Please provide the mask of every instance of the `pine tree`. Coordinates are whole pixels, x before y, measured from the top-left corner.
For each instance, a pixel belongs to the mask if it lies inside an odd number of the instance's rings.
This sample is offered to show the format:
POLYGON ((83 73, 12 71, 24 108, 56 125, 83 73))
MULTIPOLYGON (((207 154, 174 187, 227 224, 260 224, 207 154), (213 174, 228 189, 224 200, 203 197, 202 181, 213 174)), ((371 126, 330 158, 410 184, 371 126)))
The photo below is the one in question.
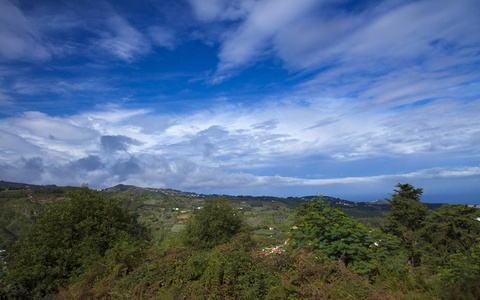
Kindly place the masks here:
POLYGON ((398 190, 395 189, 391 199, 386 199, 392 206, 391 212, 387 214, 388 223, 381 228, 386 233, 392 234, 403 240, 403 244, 408 256, 410 265, 413 266, 417 265, 420 261, 419 240, 419 232, 427 215, 427 209, 426 205, 420 202, 420 198, 423 192, 423 188, 414 188, 413 185, 397 183, 398 190))

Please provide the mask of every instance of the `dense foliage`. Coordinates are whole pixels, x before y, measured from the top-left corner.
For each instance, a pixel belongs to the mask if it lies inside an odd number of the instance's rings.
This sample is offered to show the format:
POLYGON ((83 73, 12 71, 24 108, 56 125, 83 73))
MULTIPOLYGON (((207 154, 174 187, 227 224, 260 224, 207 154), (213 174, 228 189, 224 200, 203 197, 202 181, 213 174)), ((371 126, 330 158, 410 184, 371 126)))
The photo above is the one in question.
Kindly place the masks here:
POLYGON ((0 185, 6 187, 0 193, 0 249, 6 249, 12 246, 22 235, 22 228, 25 220, 34 215, 41 213, 44 209, 42 203, 64 197, 66 192, 78 189, 71 187, 32 187, 23 184, 7 183, 0 180, 0 185))
POLYGON ((480 295, 480 238, 478 238, 475 244, 466 251, 463 252, 459 250, 449 256, 448 261, 444 264, 438 267, 438 275, 443 281, 444 285, 452 296, 457 295, 463 295, 473 298, 478 298, 480 295))
POLYGON ((422 230, 421 235, 423 242, 423 252, 427 254, 423 256, 422 263, 434 266, 443 265, 450 259, 450 255, 458 251, 463 252, 475 246, 477 238, 480 238, 480 213, 477 208, 466 205, 457 205, 445 204, 437 211, 432 213, 427 217, 422 230))
POLYGON ((248 250, 243 236, 238 236, 233 242, 213 248, 201 250, 181 247, 166 243, 159 248, 141 253, 141 249, 130 246, 112 249, 112 254, 106 256, 66 289, 60 290, 59 299, 234 299, 378 299, 396 299, 392 295, 369 283, 359 276, 354 274, 341 263, 329 259, 324 256, 302 249, 293 250, 281 256, 267 257, 248 250), (131 253, 137 256, 136 265, 131 264, 127 255, 114 260, 116 251, 123 253, 131 253))
POLYGON ((9 207, 2 207, 0 210, 0 249, 5 249, 7 246, 12 245, 20 234, 21 229, 20 228, 21 217, 16 214, 14 209, 9 207))
POLYGON ((184 230, 181 235, 183 241, 185 245, 203 248, 211 248, 215 246, 229 242, 237 235, 241 233, 248 233, 249 229, 243 217, 229 202, 226 198, 220 197, 221 198, 208 200, 200 211, 191 219, 189 219, 184 230))
POLYGON ((116 202, 90 189, 84 187, 75 192, 68 193, 67 198, 51 202, 46 205, 44 213, 33 217, 24 235, 8 253, 7 259, 8 269, 12 276, 17 277, 17 283, 23 288, 29 290, 39 289, 47 292, 51 288, 56 287, 65 282, 70 276, 75 276, 86 259, 92 257, 100 257, 118 241, 139 242, 149 240, 149 232, 147 228, 137 222, 136 216, 128 212, 116 202))
POLYGON ((330 206, 330 205, 314 201, 309 203, 305 203, 296 211, 293 230, 291 236, 291 245, 294 247, 300 247, 309 246, 315 250, 319 250, 333 259, 340 259, 348 266, 352 266, 355 272, 371 278, 375 273, 378 268, 379 263, 383 261, 395 250, 399 248, 399 241, 393 236, 365 226, 346 216, 342 210, 330 206))

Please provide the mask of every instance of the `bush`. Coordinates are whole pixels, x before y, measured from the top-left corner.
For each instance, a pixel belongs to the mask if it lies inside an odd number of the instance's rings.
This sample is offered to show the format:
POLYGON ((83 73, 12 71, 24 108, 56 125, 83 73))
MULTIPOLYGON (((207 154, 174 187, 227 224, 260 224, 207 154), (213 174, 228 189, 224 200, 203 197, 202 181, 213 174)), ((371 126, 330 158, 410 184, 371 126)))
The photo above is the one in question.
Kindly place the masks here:
POLYGON ((149 240, 150 234, 146 227, 137 222, 136 216, 128 212, 115 201, 84 186, 77 191, 68 193, 66 199, 58 200, 48 203, 43 214, 33 218, 33 222, 28 228, 25 235, 15 244, 12 250, 7 253, 7 260, 9 275, 14 278, 21 288, 32 290, 39 286, 43 286, 42 290, 47 291, 61 285, 71 276, 78 274, 83 261, 88 257, 93 256, 100 257, 118 241, 124 241, 131 242, 149 240))
POLYGON ((384 260, 395 250, 399 248, 399 241, 393 236, 388 234, 384 234, 374 229, 365 226, 346 216, 342 210, 320 202, 311 201, 313 202, 303 204, 301 208, 296 211, 295 218, 295 226, 292 227, 291 242, 291 247, 311 247, 315 250, 319 250, 323 252, 333 259, 340 259, 348 266, 352 266, 356 273, 360 274, 368 278, 372 278, 376 271, 379 263, 384 260))
POLYGON ((476 245, 472 247, 467 251, 463 253, 459 251, 455 254, 451 254, 447 263, 445 266, 438 267, 438 272, 437 276, 441 279, 449 294, 455 293, 457 296, 461 294, 463 299, 480 299, 480 238, 478 238, 476 245))
POLYGON ((480 235, 480 222, 476 219, 480 218, 480 213, 477 207, 471 207, 467 205, 449 204, 443 204, 439 210, 430 214, 425 221, 423 230, 421 232, 423 253, 422 258, 422 264, 427 265, 434 268, 440 265, 443 265, 449 261, 450 255, 459 252, 463 253, 475 246, 476 240, 480 235))
POLYGON ((226 198, 221 198, 209 200, 195 216, 187 222, 186 226, 181 233, 181 239, 185 245, 190 246, 204 248, 206 249, 229 242, 236 236, 242 233, 249 233, 250 230, 243 217, 240 213, 233 208, 226 198))

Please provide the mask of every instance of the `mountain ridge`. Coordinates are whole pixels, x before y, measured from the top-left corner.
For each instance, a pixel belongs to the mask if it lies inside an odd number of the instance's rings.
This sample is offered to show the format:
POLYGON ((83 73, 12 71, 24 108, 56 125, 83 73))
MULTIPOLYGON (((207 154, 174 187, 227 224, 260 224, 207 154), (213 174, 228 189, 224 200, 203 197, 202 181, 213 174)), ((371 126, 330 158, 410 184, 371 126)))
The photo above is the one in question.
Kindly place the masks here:
MULTIPOLYGON (((319 198, 327 204, 332 204, 336 206, 350 207, 359 206, 390 206, 389 201, 378 199, 370 201, 361 201, 357 202, 330 196, 323 196, 321 197, 312 195, 289 197, 281 197, 262 195, 263 196, 241 195, 213 194, 204 194, 192 192, 188 192, 169 188, 142 187, 133 185, 122 184, 118 184, 114 186, 102 189, 95 189, 98 191, 109 193, 123 192, 133 190, 140 190, 154 192, 158 192, 173 196, 181 196, 191 198, 198 198, 202 199, 224 197, 231 201, 246 201, 254 199, 257 200, 273 202, 307 202, 315 198, 319 198)), ((54 184, 42 185, 14 182, 0 180, 0 189, 23 188, 51 188, 62 187, 54 184)), ((424 203, 428 206, 436 207, 445 203, 424 203)))

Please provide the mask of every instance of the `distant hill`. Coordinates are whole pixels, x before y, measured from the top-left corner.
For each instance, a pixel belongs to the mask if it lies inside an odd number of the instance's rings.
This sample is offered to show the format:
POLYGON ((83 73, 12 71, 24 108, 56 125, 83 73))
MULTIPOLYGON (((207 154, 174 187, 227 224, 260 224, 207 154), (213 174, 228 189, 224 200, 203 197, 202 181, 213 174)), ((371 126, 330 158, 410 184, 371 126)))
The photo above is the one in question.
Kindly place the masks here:
POLYGON ((1 180, 0 183, 0 188, 20 187, 24 187, 37 186, 35 185, 22 183, 10 182, 5 181, 1 180))
MULTIPOLYGON (((113 187, 102 189, 102 192, 110 193, 114 193, 130 191, 138 191, 159 192, 168 195, 189 198, 205 199, 212 198, 224 197, 233 202, 247 202, 254 205, 256 203, 261 207, 263 202, 280 202, 290 206, 298 206, 299 202, 307 202, 318 197, 316 196, 288 197, 260 196, 238 195, 212 194, 200 194, 171 189, 163 188, 141 187, 130 185, 119 184, 113 187)), ((355 206, 355 202, 338 198, 328 196, 324 196, 320 199, 328 204, 347 206, 355 206)))
MULTIPOLYGON (((254 196, 242 195, 207 194, 200 194, 165 188, 140 187, 132 185, 119 184, 115 186, 100 190, 106 193, 119 193, 129 191, 141 191, 162 193, 163 194, 188 198, 203 199, 225 197, 232 202, 247 202, 255 206, 261 206, 266 202, 280 202, 290 207, 295 207, 302 202, 307 202, 318 197, 313 195, 309 196, 295 197, 254 196)), ((366 209, 374 207, 385 212, 390 210, 390 202, 378 199, 371 202, 356 202, 329 196, 324 196, 320 198, 324 203, 339 207, 346 209, 351 208, 366 209)), ((0 189, 47 188, 54 188, 58 185, 38 185, 4 181, 0 180, 0 189)), ((429 209, 435 210, 445 203, 425 203, 429 209)))
POLYGON ((1 180, 0 181, 0 188, 4 189, 7 188, 20 188, 39 187, 58 187, 55 185, 38 185, 22 183, 13 182, 9 182, 1 180))
POLYGON ((122 192, 130 190, 134 190, 139 189, 138 187, 131 185, 118 184, 116 186, 104 189, 101 191, 110 192, 122 192))

